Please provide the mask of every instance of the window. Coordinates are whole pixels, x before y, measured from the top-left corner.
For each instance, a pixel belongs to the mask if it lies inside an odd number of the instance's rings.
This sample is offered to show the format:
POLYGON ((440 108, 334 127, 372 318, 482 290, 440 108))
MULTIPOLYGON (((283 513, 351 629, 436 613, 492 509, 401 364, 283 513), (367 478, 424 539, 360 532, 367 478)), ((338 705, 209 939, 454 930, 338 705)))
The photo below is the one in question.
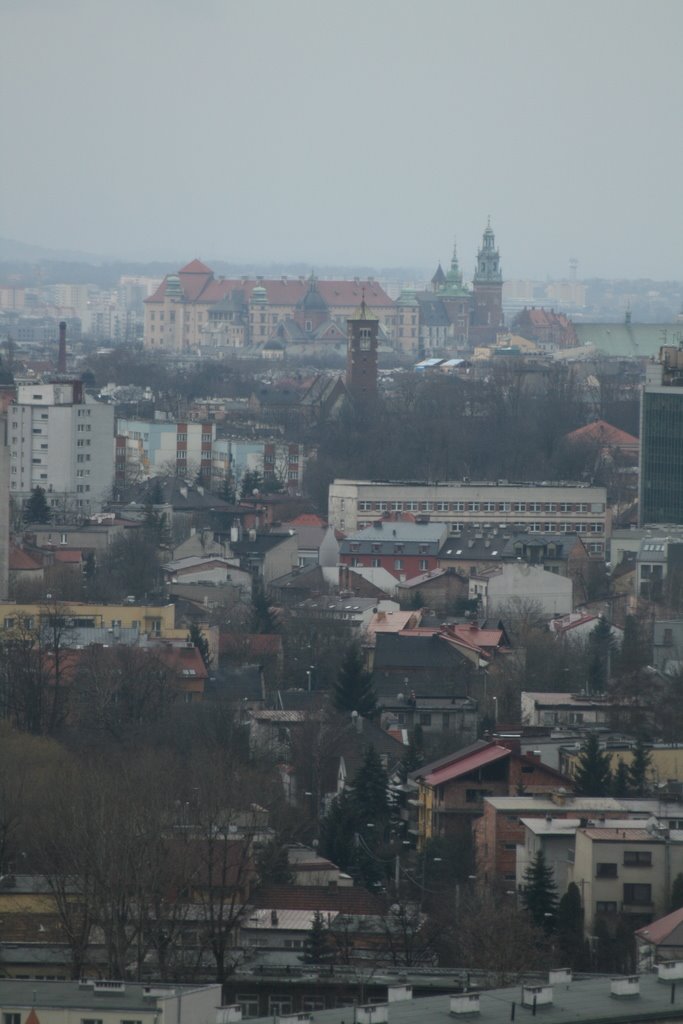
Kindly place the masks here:
POLYGON ((3 1024, 21 1024, 21 1013, 14 1013, 4 1012, 3 1015, 3 1024))
POLYGON ((322 997, 307 996, 302 999, 302 1010, 305 1012, 320 1011, 325 1009, 325 999, 322 997))
POLYGON ((540 513, 542 510, 542 506, 540 502, 531 502, 528 507, 529 511, 535 513, 540 513))
POLYGON ((444 731, 448 731, 450 724, 450 717, 448 713, 442 713, 442 728, 444 731))
POLYGON ((652 864, 652 855, 650 851, 624 851, 623 860, 624 866, 637 867, 650 867, 652 864))
POLYGON ((142 1021, 138 1020, 127 1019, 125 1020, 121 1020, 120 1024, 142 1024, 142 1021))
POLYGON ((394 511, 402 511, 403 509, 403 503, 398 501, 394 501, 396 502, 391 502, 391 510, 394 511))
POLYGON ((526 512, 526 504, 522 502, 514 502, 512 507, 512 511, 516 513, 526 512))
POLYGON ((469 512, 480 512, 480 502, 469 502, 467 508, 469 512))
POLYGON ((572 512, 572 504, 564 502, 559 504, 560 512, 565 514, 572 512))
POLYGON ((596 901, 596 914, 615 914, 617 911, 617 903, 614 901, 596 901))
POLYGON ((546 513, 553 514, 555 513, 557 509, 557 505, 554 503, 547 503, 546 506, 546 513))
POLYGON ((269 1014, 272 1015, 287 1014, 292 1012, 292 1002, 290 996, 282 995, 274 995, 269 997, 269 1014))
POLYGON ((516 844, 514 843, 504 843, 504 850, 509 851, 516 851, 516 844))
POLYGON ((496 502, 487 501, 482 504, 482 508, 484 512, 489 513, 494 513, 496 510, 496 502))
POLYGON ((102 1019, 94 1018, 81 1018, 81 1024, 103 1024, 102 1019))
POLYGON ((591 533, 597 534, 601 534, 603 531, 603 527, 602 523, 590 523, 590 529, 591 533))
POLYGON ((623 900, 624 904, 633 905, 647 906, 651 905, 651 885, 639 883, 637 884, 624 884, 623 889, 623 900))
POLYGON ((432 718, 431 713, 424 712, 420 714, 420 725, 429 727, 432 723, 432 718))
POLYGON ((439 512, 447 512, 449 509, 449 503, 447 502, 441 501, 436 503, 436 510, 439 512))
POLYGON ((360 501, 358 504, 359 511, 372 511, 372 502, 368 501, 360 501))
POLYGON ((428 570, 428 560, 426 559, 420 559, 419 563, 419 567, 422 572, 423 570, 423 572, 428 570))
POLYGON ((451 510, 455 512, 463 512, 465 509, 465 503, 462 501, 456 501, 451 503, 451 510))
POLYGON ((509 513, 511 510, 511 502, 500 502, 499 505, 499 511, 505 513, 509 513))
POLYGON ((405 506, 406 510, 415 512, 419 510, 419 502, 415 501, 409 501, 405 502, 405 506))
POLYGON ((394 562, 394 569, 397 570, 402 570, 404 567, 403 560, 401 559, 395 559, 394 562))
POLYGON ((376 507, 378 511, 387 511, 388 509, 388 503, 385 501, 379 501, 376 503, 376 507))
POLYGON ((617 878, 617 863, 596 863, 596 878, 617 878))
POLYGON ((238 994, 236 996, 236 1000, 242 1010, 242 1015, 246 1018, 259 1016, 259 1000, 257 994, 238 994))
POLYGON ((378 568, 381 567, 381 560, 378 558, 373 558, 371 563, 372 567, 378 568))
POLYGON ((433 503, 429 501, 426 501, 421 503, 421 507, 423 511, 427 512, 431 512, 433 509, 433 503))

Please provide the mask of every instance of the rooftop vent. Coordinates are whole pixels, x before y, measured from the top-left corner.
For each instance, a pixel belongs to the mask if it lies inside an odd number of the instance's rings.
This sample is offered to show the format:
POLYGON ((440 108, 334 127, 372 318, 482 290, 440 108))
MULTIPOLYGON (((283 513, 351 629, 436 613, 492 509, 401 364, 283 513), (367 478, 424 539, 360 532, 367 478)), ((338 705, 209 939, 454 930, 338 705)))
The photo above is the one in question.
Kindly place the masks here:
POLYGON ((533 1008, 553 1004, 553 988, 549 985, 522 985, 522 1006, 533 1008))
POLYGON ((216 1015, 216 1024, 233 1024, 233 1022, 238 1022, 242 1020, 242 1007, 238 1004, 232 1004, 217 1008, 216 1015))
POLYGON ((548 983, 550 985, 571 984, 573 976, 572 970, 568 968, 562 969, 549 970, 548 983))
POLYGON ((96 980, 93 986, 93 993, 101 995, 113 995, 120 994, 125 992, 125 983, 121 981, 96 980))
POLYGON ((480 1000, 479 993, 464 993, 450 996, 450 1014, 456 1016, 463 1016, 471 1014, 478 1014, 480 1011, 480 1000))
POLYGON ((683 978, 683 961, 670 961, 672 962, 661 963, 657 965, 658 979, 667 982, 677 981, 683 978))
POLYGON ((635 976, 626 976, 611 979, 610 988, 610 995, 616 998, 636 997, 640 995, 639 984, 639 978, 636 974, 635 976))
POLYGON ((413 990, 411 985, 400 984, 402 985, 390 985, 388 988, 388 1001, 389 1003, 413 999, 413 990))
POLYGON ((358 1007, 356 1019, 358 1024, 387 1024, 388 1020, 388 1003, 381 1004, 370 1004, 358 1007))

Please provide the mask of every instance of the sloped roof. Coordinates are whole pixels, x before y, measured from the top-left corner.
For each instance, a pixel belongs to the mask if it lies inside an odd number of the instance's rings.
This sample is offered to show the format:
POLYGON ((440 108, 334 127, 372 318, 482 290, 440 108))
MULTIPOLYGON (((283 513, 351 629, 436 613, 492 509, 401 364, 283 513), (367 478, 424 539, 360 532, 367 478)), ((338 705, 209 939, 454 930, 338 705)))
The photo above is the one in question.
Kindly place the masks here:
POLYGON ((678 946, 683 944, 683 907, 662 917, 635 931, 635 935, 655 945, 665 944, 678 946))
POLYGON ((42 569, 42 563, 30 555, 23 549, 12 547, 9 553, 9 571, 37 571, 42 569))
POLYGON ((472 753, 438 769, 422 777, 426 784, 436 786, 442 783, 462 777, 484 766, 511 756, 510 749, 493 745, 486 748, 472 753))
POLYGON ((180 270, 178 273, 183 274, 197 273, 202 274, 211 274, 212 272, 209 268, 198 259, 194 259, 180 270))
POLYGON ((383 902, 363 888, 345 886, 336 888, 311 886, 266 886, 259 889, 250 901, 254 907, 282 910, 305 910, 360 915, 376 915, 383 912, 383 902))
POLYGON ((603 420, 597 420, 565 435, 565 440, 571 443, 580 443, 585 442, 596 443, 604 446, 619 447, 639 447, 639 439, 603 420))

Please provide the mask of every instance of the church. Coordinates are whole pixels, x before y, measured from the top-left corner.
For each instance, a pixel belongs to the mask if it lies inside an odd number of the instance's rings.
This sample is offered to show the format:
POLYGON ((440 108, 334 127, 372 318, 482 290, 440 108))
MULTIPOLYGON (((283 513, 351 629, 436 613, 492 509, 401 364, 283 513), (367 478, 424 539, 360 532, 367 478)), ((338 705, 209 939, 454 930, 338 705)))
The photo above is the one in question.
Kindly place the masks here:
POLYGON ((405 355, 420 358, 445 349, 471 350, 478 346, 494 343, 504 324, 502 301, 503 282, 499 251, 496 247, 494 233, 489 220, 477 256, 477 262, 471 290, 464 285, 455 245, 449 270, 445 273, 440 263, 431 281, 431 290, 403 290, 397 301, 397 344, 405 355))

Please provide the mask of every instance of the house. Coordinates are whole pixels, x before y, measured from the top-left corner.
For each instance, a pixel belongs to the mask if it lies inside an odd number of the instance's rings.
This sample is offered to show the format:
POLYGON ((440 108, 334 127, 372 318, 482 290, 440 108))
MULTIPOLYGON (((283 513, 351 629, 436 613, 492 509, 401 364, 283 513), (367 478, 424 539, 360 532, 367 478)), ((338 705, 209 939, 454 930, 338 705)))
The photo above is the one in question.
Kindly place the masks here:
POLYGON ((635 934, 638 953, 638 970, 643 971, 652 971, 657 963, 663 963, 683 960, 683 907, 648 923, 647 925, 636 930, 635 934))
POLYGON ((522 787, 527 791, 547 793, 568 780, 556 770, 542 764, 540 757, 532 752, 521 753, 515 741, 488 741, 480 740, 463 749, 424 766, 410 774, 410 780, 417 785, 417 827, 418 847, 422 848, 432 838, 457 832, 470 826, 472 819, 481 815, 484 799, 496 795, 509 795, 522 787))
POLYGON ((473 833, 478 874, 486 882, 502 881, 514 883, 516 876, 516 850, 524 839, 523 827, 520 823, 520 818, 539 817, 592 819, 601 822, 629 817, 642 819, 643 823, 653 816, 673 829, 683 826, 683 804, 672 802, 626 798, 572 796, 569 780, 549 794, 497 796, 484 797, 481 817, 474 822, 473 833))
POLYGON ((396 595, 403 608, 420 606, 428 608, 440 614, 453 614, 469 603, 469 577, 456 567, 450 566, 435 569, 400 582, 396 589, 396 595))
POLYGON ((243 588, 248 592, 251 588, 251 577, 249 573, 239 569, 235 562, 217 555, 207 555, 205 556, 188 556, 181 558, 177 558, 165 563, 161 567, 166 582, 183 584, 204 583, 220 584, 230 582, 243 588))
POLYGON ((539 614, 547 618, 571 612, 573 605, 573 588, 571 580, 539 568, 523 564, 505 564, 470 576, 469 597, 478 601, 485 618, 515 617, 531 608, 537 609, 539 614))
POLYGON ((448 535, 448 528, 445 524, 379 520, 366 529, 349 534, 340 543, 340 562, 353 567, 384 568, 399 580, 406 580, 437 568, 439 551, 448 535))
POLYGON ((540 307, 525 307, 511 321, 511 330, 521 336, 537 343, 543 352, 552 352, 558 349, 574 348, 577 344, 576 331, 572 322, 564 313, 560 313, 540 307))
POLYGON ((394 698, 383 696, 381 702, 382 715, 381 719, 384 727, 391 730, 398 727, 411 733, 418 724, 425 737, 436 735, 448 737, 454 747, 465 747, 476 741, 479 724, 478 702, 470 697, 446 697, 416 696, 410 692, 398 693, 394 698))
POLYGON ((296 538, 292 533, 257 533, 251 529, 246 538, 230 544, 231 554, 238 559, 240 568, 250 573, 261 581, 266 588, 276 579, 293 570, 298 565, 298 551, 296 538))
POLYGON ((311 513, 303 513, 291 520, 282 524, 282 530, 293 531, 297 537, 298 563, 300 567, 321 564, 335 566, 339 563, 339 543, 334 532, 321 517, 311 513), (321 563, 320 554, 324 544, 324 558, 321 563))
POLYGON ((532 726, 567 727, 607 725, 610 713, 613 709, 610 701, 600 696, 591 697, 559 692, 539 692, 521 691, 521 719, 523 724, 532 726))
POLYGON ((581 826, 581 818, 553 818, 550 814, 544 817, 532 818, 519 818, 523 831, 522 840, 516 849, 516 892, 523 892, 526 872, 539 854, 543 855, 546 865, 552 870, 559 897, 565 893, 568 883, 567 879, 570 853, 574 848, 576 830, 581 826))
POLYGON ((683 833, 659 827, 655 821, 644 827, 618 828, 611 822, 599 827, 578 828, 573 851, 569 855, 568 881, 576 883, 583 891, 584 927, 587 935, 594 934, 596 921, 601 918, 616 922, 617 915, 626 916, 634 928, 643 927, 665 911, 669 905, 672 881, 683 868, 683 833))
MULTIPOLYGON (((600 616, 580 610, 567 614, 554 617, 548 624, 549 631, 562 640, 585 642, 598 624, 600 616)), ((611 636, 616 645, 621 645, 623 638, 623 629, 617 626, 611 625, 611 636)))

